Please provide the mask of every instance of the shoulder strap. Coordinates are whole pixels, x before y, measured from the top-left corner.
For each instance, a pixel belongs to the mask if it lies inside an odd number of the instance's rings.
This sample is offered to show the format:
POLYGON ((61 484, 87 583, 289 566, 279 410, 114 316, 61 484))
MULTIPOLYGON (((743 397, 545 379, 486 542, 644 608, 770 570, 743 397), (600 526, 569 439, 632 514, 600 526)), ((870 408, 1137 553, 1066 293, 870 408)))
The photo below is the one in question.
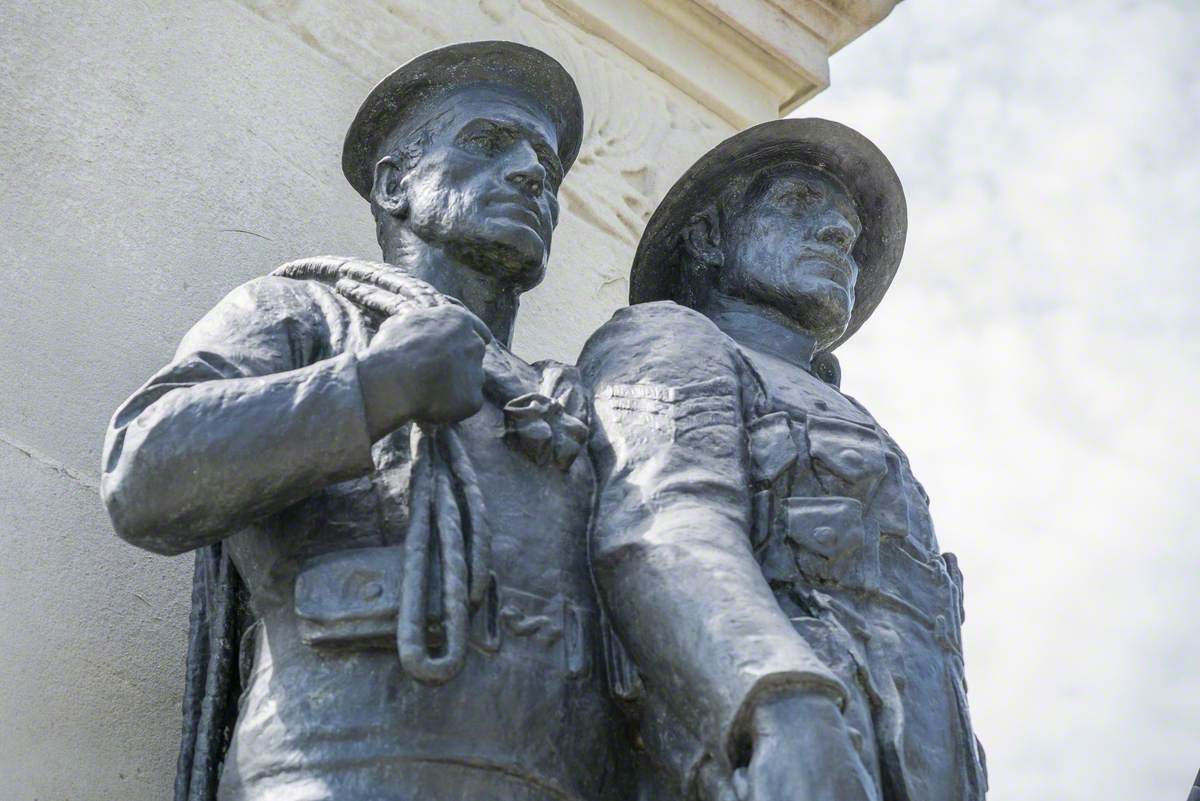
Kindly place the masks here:
POLYGON ((752 378, 752 385, 748 389, 747 416, 751 419, 756 419, 770 412, 770 395, 765 381, 753 361, 741 346, 731 337, 727 337, 735 351, 748 376, 752 378))

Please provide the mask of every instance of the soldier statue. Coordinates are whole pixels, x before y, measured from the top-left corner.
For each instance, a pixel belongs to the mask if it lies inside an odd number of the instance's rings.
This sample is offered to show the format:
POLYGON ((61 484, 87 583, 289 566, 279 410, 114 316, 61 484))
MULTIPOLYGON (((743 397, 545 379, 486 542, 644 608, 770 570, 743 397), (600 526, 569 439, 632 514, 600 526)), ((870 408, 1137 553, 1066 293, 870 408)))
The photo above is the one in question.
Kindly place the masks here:
POLYGON ((520 361, 508 351, 520 294, 542 280, 558 213, 557 192, 582 137, 582 107, 575 83, 558 62, 538 50, 508 42, 475 42, 426 53, 388 76, 367 97, 346 136, 342 169, 373 212, 384 261, 323 257, 292 262, 231 292, 186 335, 175 356, 116 412, 106 438, 101 493, 120 537, 163 555, 198 549, 176 801, 604 801, 627 798, 618 764, 622 726, 601 683, 598 612, 588 568, 587 531, 595 481, 586 452, 588 405, 573 367, 520 361))
POLYGON ((598 484, 592 567, 614 629, 642 679, 642 735, 653 781, 668 795, 724 801, 978 801, 987 791, 983 758, 969 722, 961 646, 962 582, 954 555, 938 551, 925 494, 898 445, 862 406, 839 390, 840 374, 831 351, 857 330, 877 306, 897 270, 906 234, 906 209, 901 184, 885 156, 864 137, 843 125, 819 119, 789 119, 762 124, 732 137, 704 156, 674 185, 649 222, 632 267, 630 303, 592 336, 579 364, 595 401, 592 441, 598 484))

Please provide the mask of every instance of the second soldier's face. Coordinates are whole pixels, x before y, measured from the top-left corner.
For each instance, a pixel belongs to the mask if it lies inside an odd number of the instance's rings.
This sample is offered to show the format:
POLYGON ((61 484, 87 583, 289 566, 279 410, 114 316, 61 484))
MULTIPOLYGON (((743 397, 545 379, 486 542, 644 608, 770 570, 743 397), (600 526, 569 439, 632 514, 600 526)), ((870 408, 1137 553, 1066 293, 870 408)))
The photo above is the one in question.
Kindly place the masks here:
POLYGON ((733 218, 724 239, 725 263, 718 275, 719 287, 725 294, 774 308, 814 335, 821 346, 834 341, 845 331, 852 313, 859 268, 851 253, 862 227, 849 195, 836 182, 816 171, 797 166, 774 174, 767 188, 733 218))
POLYGON ((542 280, 559 211, 557 192, 564 173, 557 154, 556 128, 537 102, 520 93, 495 87, 469 87, 441 99, 431 108, 419 157, 401 180, 407 207, 407 226, 424 241, 441 246, 478 270, 508 280, 525 290, 542 280))

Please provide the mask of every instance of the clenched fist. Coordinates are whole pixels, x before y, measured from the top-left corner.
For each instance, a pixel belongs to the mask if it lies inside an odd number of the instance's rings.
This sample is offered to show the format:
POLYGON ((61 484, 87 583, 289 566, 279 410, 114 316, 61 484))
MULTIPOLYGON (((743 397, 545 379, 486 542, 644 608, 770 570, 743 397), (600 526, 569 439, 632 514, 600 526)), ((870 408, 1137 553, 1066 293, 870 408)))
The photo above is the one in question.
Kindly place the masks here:
POLYGON ((854 748, 846 724, 832 698, 817 694, 802 695, 769 699, 754 713, 753 750, 749 765, 735 772, 733 784, 741 801, 878 801, 874 786, 854 748))
POLYGON ((359 356, 358 373, 366 408, 367 424, 373 441, 410 421, 437 423, 455 422, 471 416, 482 407, 484 374, 482 363, 486 344, 492 336, 484 323, 468 310, 455 304, 417 310, 384 320, 366 352, 359 356))

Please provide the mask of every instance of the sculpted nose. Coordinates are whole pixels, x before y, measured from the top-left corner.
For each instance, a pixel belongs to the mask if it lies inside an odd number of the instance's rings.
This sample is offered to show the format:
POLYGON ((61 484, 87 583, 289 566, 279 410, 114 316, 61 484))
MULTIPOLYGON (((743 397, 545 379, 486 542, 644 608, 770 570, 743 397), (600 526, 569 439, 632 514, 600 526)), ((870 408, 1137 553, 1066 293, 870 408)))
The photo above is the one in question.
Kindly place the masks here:
POLYGON ((534 150, 524 143, 517 151, 505 177, 507 181, 514 184, 524 193, 534 198, 540 197, 545 190, 546 172, 544 166, 540 163, 534 150))
POLYGON ((856 236, 855 231, 848 221, 838 214, 824 222, 817 232, 816 239, 823 244, 840 248, 848 251, 853 244, 856 236))

